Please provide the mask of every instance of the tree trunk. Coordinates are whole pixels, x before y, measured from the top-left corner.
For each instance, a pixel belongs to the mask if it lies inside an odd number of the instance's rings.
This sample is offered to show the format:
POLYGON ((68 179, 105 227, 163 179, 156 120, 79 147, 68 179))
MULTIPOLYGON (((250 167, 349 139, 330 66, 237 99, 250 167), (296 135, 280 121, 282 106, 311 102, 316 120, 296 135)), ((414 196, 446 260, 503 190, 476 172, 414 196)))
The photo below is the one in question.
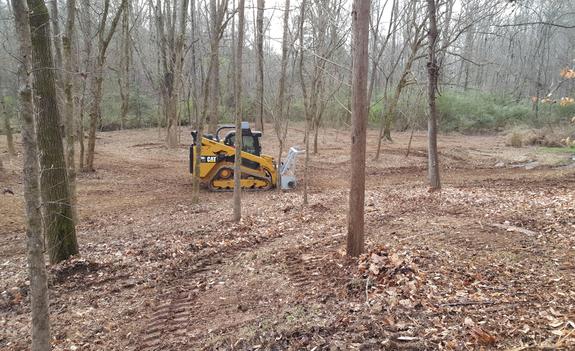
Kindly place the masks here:
POLYGON ((42 0, 28 0, 28 7, 35 9, 30 15, 31 36, 33 53, 34 85, 37 113, 37 124, 38 148, 40 152, 41 178, 40 176, 41 190, 44 212, 44 223, 51 263, 57 263, 79 253, 76 236, 68 178, 61 133, 59 125, 60 117, 56 95, 56 88, 53 70, 53 62, 51 50, 51 39, 48 25, 50 20, 46 6, 42 0))
MULTIPOLYGON (((284 6, 283 29, 282 47, 281 70, 278 90, 277 112, 276 110, 274 121, 274 127, 279 144, 278 159, 277 163, 281 165, 282 154, 286 136, 287 134, 287 121, 289 120, 284 112, 286 103, 285 99, 287 68, 289 52, 288 42, 289 38, 289 24, 290 0, 286 0, 284 6)), ((277 190, 281 192, 281 175, 278 171, 277 190)))
MULTIPOLYGON (((191 0, 190 6, 191 38, 190 48, 191 66, 190 88, 193 101, 193 111, 194 121, 197 121, 199 118, 198 114, 199 114, 198 106, 199 102, 197 84, 198 79, 197 66, 197 58, 196 39, 198 36, 198 32, 196 20, 196 4, 195 0, 191 0)), ((190 120, 189 125, 192 126, 192 120, 190 115, 190 120)))
POLYGON ((72 49, 74 37, 76 2, 75 0, 67 0, 67 12, 66 27, 62 42, 64 61, 64 66, 63 81, 65 101, 64 111, 65 115, 64 119, 66 136, 66 151, 70 192, 75 223, 78 218, 77 213, 76 178, 75 155, 75 142, 77 129, 75 124, 74 117, 75 107, 73 93, 74 87, 72 73, 74 70, 72 49))
POLYGON ((308 172, 309 158, 309 129, 310 111, 309 104, 303 70, 304 60, 304 36, 303 32, 305 19, 306 0, 302 0, 301 5, 300 12, 299 35, 300 53, 299 72, 302 91, 304 106, 305 120, 305 150, 304 173, 303 205, 308 205, 308 180, 309 176, 308 172))
POLYGON ((127 0, 122 1, 113 17, 110 27, 106 33, 106 23, 108 18, 109 0, 105 0, 103 13, 102 13, 98 27, 98 54, 93 71, 93 75, 90 86, 90 92, 92 103, 89 114, 90 120, 89 127, 88 146, 88 150, 85 171, 91 172, 95 171, 94 164, 95 151, 96 133, 98 124, 101 120, 101 109, 102 93, 103 73, 106 57, 107 49, 113 36, 122 13, 127 3, 127 0))
MULTIPOLYGON (((63 54, 62 33, 60 28, 59 15, 57 0, 48 0, 47 4, 51 21, 51 26, 53 41, 54 54, 55 74, 57 91, 58 97, 59 107, 62 107, 62 95, 65 89, 64 85, 62 67, 63 69, 63 54)), ((60 121, 61 127, 65 127, 65 121, 60 121)))
POLYGON ((206 78, 203 83, 203 99, 202 114, 197 124, 197 140, 194 155, 195 159, 192 183, 192 196, 191 201, 194 205, 199 203, 200 172, 201 158, 201 149, 202 145, 201 141, 204 133, 204 125, 208 116, 209 104, 209 81, 214 64, 211 58, 206 78))
POLYGON ((49 308, 47 277, 43 253, 42 222, 40 208, 39 172, 36 135, 33 112, 33 105, 31 87, 31 82, 28 72, 32 72, 32 45, 28 13, 24 0, 13 0, 12 4, 15 16, 16 30, 20 46, 19 50, 20 62, 19 74, 20 78, 19 101, 22 123, 22 139, 24 158, 23 172, 24 176, 24 193, 26 213, 26 230, 28 241, 27 245, 28 267, 30 283, 30 290, 32 317, 32 340, 31 351, 47 351, 51 350, 50 339, 49 308))
POLYGON ((265 0, 257 0, 256 32, 256 63, 257 67, 256 72, 256 92, 257 108, 256 121, 255 125, 257 130, 264 130, 263 120, 264 102, 264 60, 263 47, 264 35, 263 31, 264 25, 264 16, 265 0))
POLYGON ((121 101, 120 112, 120 128, 122 129, 126 128, 126 121, 129 110, 129 106, 131 82, 130 71, 131 66, 132 52, 131 50, 132 46, 130 34, 130 26, 131 2, 128 2, 127 7, 123 14, 122 23, 122 41, 121 45, 122 49, 122 53, 120 59, 120 67, 119 84, 121 101))
POLYGON ((354 257, 360 256, 364 249, 364 216, 366 145, 366 130, 368 109, 367 92, 368 57, 370 6, 370 0, 354 0, 352 12, 353 49, 354 63, 352 73, 353 77, 352 86, 352 122, 351 145, 351 182, 350 186, 347 245, 347 255, 354 257))
POLYGON ((208 117, 209 121, 208 131, 215 134, 218 122, 219 98, 219 49, 220 29, 219 12, 217 6, 216 1, 210 1, 210 15, 212 28, 211 29, 210 47, 211 55, 212 69, 210 70, 211 74, 209 78, 210 90, 210 108, 208 117))
POLYGON ((10 114, 7 107, 5 103, 5 99, 4 94, 0 93, 0 112, 3 116, 4 126, 4 131, 6 135, 8 151, 8 155, 13 158, 16 154, 16 152, 13 137, 13 133, 10 121, 10 114))
POLYGON ((242 161, 241 157, 242 143, 242 131, 241 127, 242 117, 242 57, 244 42, 244 20, 245 0, 239 0, 238 9, 239 22, 238 25, 238 34, 236 60, 235 75, 235 132, 235 147, 234 170, 234 191, 233 195, 234 221, 239 222, 241 218, 241 167, 242 161))
MULTIPOLYGON (((79 170, 86 170, 85 163, 85 144, 84 117, 87 109, 89 111, 89 105, 87 102, 86 92, 89 84, 88 72, 92 72, 92 23, 92 18, 90 12, 89 13, 91 7, 90 0, 81 0, 81 12, 80 12, 82 24, 83 51, 82 66, 82 75, 80 73, 82 90, 80 105, 78 129, 80 151, 79 160, 79 170)), ((94 77, 90 77, 91 80, 94 77)))
POLYGON ((48 0, 49 14, 51 21, 52 34, 54 39, 53 41, 54 51, 54 59, 55 67, 57 70, 56 76, 60 78, 60 73, 63 66, 62 51, 63 53, 61 38, 60 40, 61 33, 59 21, 59 14, 57 0, 48 0))
POLYGON ((439 70, 436 57, 436 44, 438 36, 436 18, 436 0, 427 0, 427 6, 429 21, 428 42, 429 48, 427 68, 428 72, 428 93, 429 105, 428 128, 428 175, 429 185, 432 190, 438 190, 441 188, 439 171, 439 164, 437 146, 437 119, 436 94, 438 82, 439 70))
POLYGON ((98 59, 94 68, 93 75, 90 80, 90 90, 91 103, 89 111, 88 146, 87 150, 86 163, 84 171, 89 172, 95 172, 94 163, 95 151, 96 135, 98 123, 101 119, 102 82, 103 82, 103 63, 98 59))

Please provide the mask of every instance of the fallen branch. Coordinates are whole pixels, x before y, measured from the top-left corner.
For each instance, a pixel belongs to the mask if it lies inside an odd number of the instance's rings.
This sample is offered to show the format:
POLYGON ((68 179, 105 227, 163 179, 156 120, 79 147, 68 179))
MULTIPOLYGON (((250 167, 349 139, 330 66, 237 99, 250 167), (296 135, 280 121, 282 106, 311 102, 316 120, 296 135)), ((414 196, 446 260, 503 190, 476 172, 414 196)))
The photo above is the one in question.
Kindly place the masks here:
POLYGON ((536 232, 523 228, 511 225, 492 223, 493 224, 488 224, 489 226, 501 229, 503 229, 509 232, 516 232, 524 234, 530 236, 534 236, 538 235, 536 232))
POLYGON ((437 307, 452 307, 469 306, 478 305, 483 306, 490 305, 513 304, 531 303, 529 302, 531 301, 490 301, 492 300, 481 301, 467 300, 469 301, 464 301, 452 302, 435 305, 437 307))

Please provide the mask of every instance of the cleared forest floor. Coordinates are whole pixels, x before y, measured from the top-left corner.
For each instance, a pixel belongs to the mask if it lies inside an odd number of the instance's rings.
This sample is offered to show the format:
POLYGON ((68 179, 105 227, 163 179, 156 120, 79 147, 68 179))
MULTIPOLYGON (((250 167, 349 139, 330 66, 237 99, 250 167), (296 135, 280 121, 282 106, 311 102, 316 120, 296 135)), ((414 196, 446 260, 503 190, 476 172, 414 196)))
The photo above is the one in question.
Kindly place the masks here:
MULTIPOLYGON (((232 223, 231 193, 202 193, 202 204, 190 205, 191 177, 187 172, 188 134, 183 132, 181 149, 168 151, 158 139, 156 129, 101 133, 97 144, 96 173, 79 175, 80 226, 79 241, 82 257, 50 268, 51 319, 55 350, 250 350, 395 349, 432 350, 505 349, 510 350, 575 349, 575 168, 568 155, 505 147, 501 136, 440 136, 443 191, 429 194, 425 182, 426 167, 425 134, 415 133, 410 157, 405 157, 409 133, 395 133, 395 143, 385 143, 381 160, 372 162, 378 132, 369 130, 366 202, 366 236, 368 253, 358 261, 344 257, 349 166, 349 139, 347 133, 329 129, 319 134, 320 151, 310 161, 310 206, 302 207, 302 191, 249 193, 243 194, 243 221, 237 224, 232 223)), ((22 208, 21 159, 3 163, 9 174, 0 177, 0 189, 10 188, 16 195, 0 194, 0 350, 27 350, 30 337, 22 208)), ((275 157, 277 144, 270 125, 263 142, 264 151, 275 157)), ((303 144, 300 125, 290 133, 288 145, 303 144)), ((0 138, 0 152, 5 155, 5 138, 0 138)))

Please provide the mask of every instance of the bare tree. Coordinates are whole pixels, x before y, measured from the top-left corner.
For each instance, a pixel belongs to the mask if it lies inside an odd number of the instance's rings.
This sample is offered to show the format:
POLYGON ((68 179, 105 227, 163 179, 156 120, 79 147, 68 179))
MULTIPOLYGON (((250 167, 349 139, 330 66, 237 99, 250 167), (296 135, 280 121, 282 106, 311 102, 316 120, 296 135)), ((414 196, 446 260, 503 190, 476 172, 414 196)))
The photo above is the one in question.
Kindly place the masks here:
POLYGON ((303 202, 304 206, 308 204, 308 191, 309 169, 309 138, 310 120, 311 116, 307 90, 304 78, 304 29, 306 5, 306 0, 302 0, 300 7, 299 32, 299 53, 300 57, 299 66, 299 71, 303 103, 304 103, 305 125, 305 150, 304 173, 304 181, 303 202))
POLYGON ((64 65, 63 82, 65 102, 64 109, 64 120, 66 139, 66 150, 69 182, 70 186, 70 193, 75 222, 78 218, 77 213, 76 177, 75 154, 75 143, 77 130, 74 116, 75 112, 75 106, 73 93, 74 89, 74 81, 73 77, 74 65, 74 59, 72 50, 75 34, 76 0, 67 0, 67 15, 64 35, 62 37, 62 42, 64 65))
POLYGON ((128 2, 122 16, 121 39, 120 71, 118 78, 118 83, 121 100, 120 113, 120 128, 123 129, 126 127, 126 119, 129 111, 131 82, 132 45, 130 30, 131 30, 130 23, 130 18, 132 11, 132 3, 128 2))
POLYGON ((370 0, 354 0, 352 12, 353 52, 354 58, 352 88, 352 122, 351 145, 351 180, 349 200, 348 230, 347 241, 347 255, 354 257, 360 256, 364 249, 364 215, 366 148, 366 132, 368 109, 367 93, 368 57, 370 6, 370 0))
POLYGON ((177 132, 178 122, 178 99, 182 84, 181 72, 183 67, 184 43, 188 6, 189 0, 183 0, 178 4, 177 0, 173 0, 173 9, 170 0, 162 3, 158 0, 155 7, 156 25, 159 41, 161 69, 162 73, 161 84, 165 118, 167 125, 167 133, 166 140, 168 148, 175 148, 178 144, 178 136, 177 132))
POLYGON ((63 51, 62 42, 61 38, 62 34, 60 27, 59 12, 58 7, 57 0, 48 0, 47 5, 49 10, 49 14, 51 21, 52 34, 54 39, 52 41, 54 49, 54 62, 56 70, 55 74, 57 83, 59 88, 63 87, 62 86, 61 74, 63 66, 63 51))
MULTIPOLYGON (((330 68, 338 65, 332 59, 338 49, 342 47, 345 42, 346 37, 342 32, 346 31, 341 24, 344 20, 343 2, 339 0, 323 0, 310 2, 310 7, 306 14, 309 18, 309 22, 311 31, 310 44, 306 51, 310 52, 311 68, 308 72, 309 89, 307 115, 310 121, 309 127, 313 130, 313 153, 318 154, 318 135, 323 116, 330 99, 340 88, 343 81, 330 72, 330 68), (328 79, 331 75, 331 85, 332 89, 328 89, 328 79)), ((337 70, 342 69, 337 66, 337 70)))
MULTIPOLYGON (((289 119, 286 112, 287 103, 285 95, 286 93, 286 80, 289 55, 289 49, 290 45, 289 40, 289 27, 290 5, 290 0, 286 0, 284 6, 283 29, 282 46, 281 69, 276 107, 277 106, 275 113, 273 114, 274 130, 279 144, 278 159, 278 163, 281 162, 288 127, 289 119)), ((281 175, 278 171, 277 190, 281 192, 281 175)))
POLYGON ((211 24, 210 29, 210 55, 211 74, 209 78, 210 87, 209 88, 210 96, 209 105, 210 109, 208 114, 209 130, 213 134, 216 130, 219 118, 219 101, 220 87, 219 58, 220 53, 219 44, 227 23, 225 17, 228 5, 228 0, 212 0, 210 3, 210 20, 211 24))
POLYGON ((78 139, 80 148, 79 161, 79 169, 84 170, 85 168, 85 147, 84 116, 86 111, 89 106, 86 91, 90 82, 89 79, 95 78, 87 74, 92 71, 93 62, 92 57, 92 37, 93 25, 92 16, 90 12, 91 8, 91 0, 81 0, 81 4, 80 13, 83 44, 81 67, 82 65, 82 71, 80 75, 81 79, 81 92, 80 105, 78 113, 79 118, 77 131, 79 135, 78 139))
POLYGON ((264 28, 264 16, 265 0, 257 0, 256 32, 256 67, 257 65, 256 74, 256 97, 257 111, 255 119, 256 123, 256 129, 263 131, 264 127, 263 119, 264 105, 264 54, 263 50, 264 28))
POLYGON ((236 52, 235 85, 235 147, 234 170, 234 191, 233 195, 234 221, 238 222, 241 218, 241 167, 242 161, 241 156, 242 144, 243 140, 242 133, 242 127, 241 125, 242 119, 242 55, 243 51, 245 26, 244 21, 245 0, 239 0, 238 9, 238 36, 236 52))
POLYGON ((16 32, 19 43, 19 58, 20 62, 19 75, 21 85, 19 89, 19 104, 22 121, 22 139, 24 155, 24 193, 26 213, 27 251, 28 269, 29 273, 32 318, 32 351, 47 351, 51 350, 50 339, 49 308, 47 277, 43 252, 42 228, 40 208, 40 193, 38 157, 31 85, 32 60, 32 44, 27 6, 24 0, 13 0, 12 5, 14 13, 16 32))
MULTIPOLYGON (((377 146, 375 160, 379 159, 382 141, 383 137, 391 142, 391 129, 395 120, 398 105, 403 89, 410 84, 409 80, 413 64, 420 58, 425 56, 419 54, 420 49, 424 46, 425 33, 424 29, 426 24, 425 17, 418 16, 419 7, 417 2, 412 2, 408 11, 409 19, 408 32, 405 42, 405 46, 402 52, 408 49, 408 53, 399 78, 395 86, 393 93, 390 98, 386 94, 384 112, 381 126, 379 131, 378 144, 377 146)), ((396 71, 394 66, 393 71, 396 71)))
POLYGON ((439 171, 439 164, 437 146, 437 118, 436 95, 438 84, 439 68, 436 57, 436 48, 438 36, 436 13, 437 15, 436 0, 427 0, 427 7, 429 23, 428 38, 428 61, 427 65, 428 75, 428 100, 429 105, 428 128, 428 175, 429 185, 432 190, 438 190, 441 188, 439 171))
POLYGON ((38 148, 40 152, 40 160, 41 170, 40 179, 42 199, 44 211, 44 229, 47 240, 51 263, 56 263, 78 254, 78 250, 68 176, 61 133, 59 125, 60 115, 57 102, 55 78, 52 68, 54 65, 51 50, 51 38, 49 28, 49 17, 47 8, 43 0, 28 0, 28 7, 34 10, 30 12, 30 22, 33 57, 34 96, 37 113, 37 126, 38 148))
POLYGON ((0 115, 3 115, 4 128, 3 128, 6 135, 8 151, 8 156, 12 157, 16 155, 15 145, 14 144, 13 133, 11 124, 10 119, 10 113, 8 110, 8 106, 6 105, 5 98, 4 90, 0 87, 0 102, 0 115))
POLYGON ((122 12, 126 5, 128 0, 122 0, 114 15, 110 24, 110 28, 106 31, 110 8, 110 0, 104 0, 104 7, 98 25, 97 33, 98 39, 98 45, 97 56, 93 66, 93 75, 90 80, 90 93, 91 97, 89 133, 88 140, 88 150, 85 171, 91 172, 95 171, 94 164, 96 136, 97 127, 98 123, 101 119, 101 108, 103 76, 108 46, 116 30, 117 25, 120 19, 122 12))
POLYGON ((203 83, 203 99, 202 112, 200 117, 196 124, 197 140, 194 154, 195 160, 193 172, 194 175, 192 181, 192 195, 191 202, 195 204, 199 203, 200 170, 201 160, 201 148, 202 146, 201 139, 204 133, 204 126, 207 118, 209 106, 209 79, 213 66, 212 60, 210 60, 208 69, 207 76, 203 83))

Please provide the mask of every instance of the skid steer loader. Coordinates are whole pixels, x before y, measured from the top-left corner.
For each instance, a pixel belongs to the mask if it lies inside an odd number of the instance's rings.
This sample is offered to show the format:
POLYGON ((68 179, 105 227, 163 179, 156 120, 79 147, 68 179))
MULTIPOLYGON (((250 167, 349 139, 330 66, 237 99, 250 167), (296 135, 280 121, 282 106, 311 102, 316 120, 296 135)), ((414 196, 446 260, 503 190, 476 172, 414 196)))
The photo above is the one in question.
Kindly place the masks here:
MULTIPOLYGON (((200 183, 212 191, 230 191, 234 189, 235 132, 235 125, 220 125, 215 134, 204 134, 200 139, 196 131, 192 131, 193 142, 189 149, 189 171, 193 174, 195 170, 196 158, 197 147, 201 139, 201 160, 199 170, 200 183)), ((279 173, 281 177, 281 189, 293 189, 296 185, 296 179, 293 172, 296 158, 302 151, 294 147, 290 148, 285 162, 278 166, 272 157, 261 153, 260 137, 263 136, 261 132, 251 130, 248 122, 242 122, 241 179, 241 188, 248 190, 266 190, 276 187, 279 173)))

